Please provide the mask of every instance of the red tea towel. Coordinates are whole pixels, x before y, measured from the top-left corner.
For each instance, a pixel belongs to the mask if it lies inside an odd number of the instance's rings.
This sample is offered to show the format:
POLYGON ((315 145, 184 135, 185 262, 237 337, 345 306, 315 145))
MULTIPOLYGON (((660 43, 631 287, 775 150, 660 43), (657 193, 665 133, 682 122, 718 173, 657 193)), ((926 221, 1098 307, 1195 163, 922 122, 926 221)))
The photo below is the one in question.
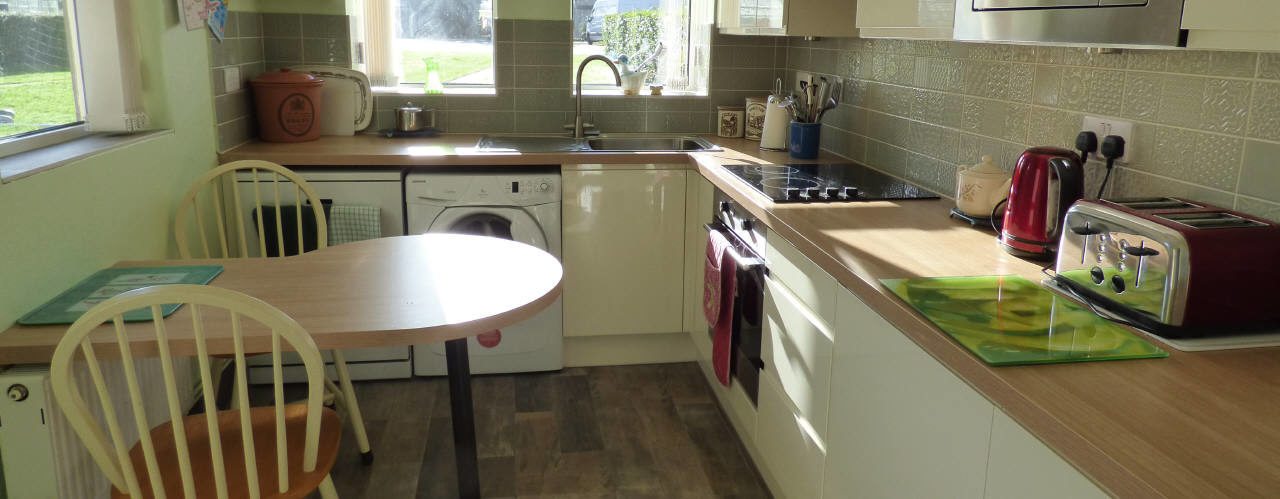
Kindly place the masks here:
POLYGON ((730 252, 730 241, 719 231, 711 231, 709 235, 706 251, 706 259, 704 273, 704 313, 713 332, 712 363, 717 378, 723 386, 729 386, 732 339, 732 323, 733 301, 736 285, 736 268, 730 252))

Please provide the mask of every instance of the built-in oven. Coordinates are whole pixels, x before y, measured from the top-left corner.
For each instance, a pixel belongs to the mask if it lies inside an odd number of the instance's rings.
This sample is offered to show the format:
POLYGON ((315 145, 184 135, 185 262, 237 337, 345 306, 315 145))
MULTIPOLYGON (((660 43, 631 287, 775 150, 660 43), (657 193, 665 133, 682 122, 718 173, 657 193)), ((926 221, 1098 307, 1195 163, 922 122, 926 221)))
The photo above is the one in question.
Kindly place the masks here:
MULTIPOLYGON (((748 212, 722 192, 716 191, 717 213, 712 221, 706 225, 706 230, 720 232, 730 243, 729 255, 734 263, 736 286, 733 298, 730 372, 732 379, 739 383, 753 405, 757 403, 760 375, 764 365, 761 354, 764 315, 763 310, 766 268, 763 256, 764 226, 748 212)), ((713 334, 710 328, 706 334, 713 334)))

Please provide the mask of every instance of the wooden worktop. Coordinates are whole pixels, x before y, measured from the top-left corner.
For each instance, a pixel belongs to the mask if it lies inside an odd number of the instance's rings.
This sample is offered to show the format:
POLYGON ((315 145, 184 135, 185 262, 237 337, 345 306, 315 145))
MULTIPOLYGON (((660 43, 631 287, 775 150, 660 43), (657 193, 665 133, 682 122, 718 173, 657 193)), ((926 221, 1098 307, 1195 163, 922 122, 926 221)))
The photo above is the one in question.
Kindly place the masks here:
MULTIPOLYGON (((1041 265, 1009 256, 997 247, 992 234, 948 218, 949 200, 857 203, 838 205, 775 205, 720 168, 725 164, 790 162, 784 153, 760 152, 752 142, 711 138, 727 151, 688 154, 598 153, 519 154, 497 155, 468 151, 479 136, 452 135, 434 139, 395 141, 372 136, 328 137, 316 142, 294 145, 251 143, 224 154, 222 160, 264 159, 295 166, 404 165, 532 165, 644 163, 688 164, 744 206, 938 360, 1112 495, 1127 497, 1231 497, 1280 495, 1280 348, 1192 353, 1171 350, 1167 359, 994 368, 981 362, 878 283, 881 278, 1013 274, 1039 280, 1041 265)), ((0 353, 6 348, 0 334, 0 353)))

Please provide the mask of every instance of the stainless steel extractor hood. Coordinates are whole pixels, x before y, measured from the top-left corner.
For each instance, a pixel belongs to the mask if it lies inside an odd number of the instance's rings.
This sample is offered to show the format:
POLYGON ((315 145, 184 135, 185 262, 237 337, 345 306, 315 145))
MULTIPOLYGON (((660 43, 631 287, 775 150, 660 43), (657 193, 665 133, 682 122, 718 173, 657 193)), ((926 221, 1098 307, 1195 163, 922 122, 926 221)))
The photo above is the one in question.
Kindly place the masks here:
POLYGON ((1186 31, 1181 29, 1183 0, 956 0, 954 36, 957 40, 1084 45, 1156 47, 1178 47, 1186 45, 1186 31))

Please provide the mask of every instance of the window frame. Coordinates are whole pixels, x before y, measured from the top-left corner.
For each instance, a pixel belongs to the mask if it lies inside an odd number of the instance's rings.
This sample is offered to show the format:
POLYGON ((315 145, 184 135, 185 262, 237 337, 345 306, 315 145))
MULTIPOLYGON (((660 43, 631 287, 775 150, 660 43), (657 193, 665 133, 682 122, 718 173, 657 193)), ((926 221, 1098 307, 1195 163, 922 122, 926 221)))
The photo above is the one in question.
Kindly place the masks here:
POLYGON ((76 108, 76 120, 70 122, 0 138, 0 159, 35 150, 53 146, 81 138, 90 134, 86 120, 88 114, 84 88, 84 77, 80 60, 80 40, 77 0, 68 0, 63 3, 65 9, 63 14, 66 33, 67 53, 73 98, 76 108))
MULTIPOLYGON (((674 50, 670 47, 664 48, 666 52, 659 57, 658 61, 663 61, 667 57, 673 57, 682 52, 690 56, 695 42, 693 38, 693 30, 695 19, 695 10, 702 7, 697 3, 701 0, 680 0, 688 4, 687 18, 685 20, 685 36, 680 47, 674 50)), ((685 97, 705 97, 710 95, 710 88, 684 88, 676 89, 665 85, 662 96, 685 97)), ((582 83, 583 95, 592 95, 598 93, 612 91, 619 88, 617 84, 607 83, 582 83)), ((696 70, 706 70, 708 77, 711 69, 709 61, 705 62, 701 68, 696 68, 697 64, 692 56, 685 65, 687 71, 691 74, 696 70)), ((574 33, 571 39, 571 62, 575 56, 573 48, 577 45, 579 33, 574 33)), ((641 95, 647 95, 647 85, 641 88, 641 95)), ((576 79, 577 67, 570 67, 576 79)), ((715 2, 711 0, 706 0, 714 7, 715 2)), ((577 20, 571 17, 571 21, 576 23, 577 20)))

